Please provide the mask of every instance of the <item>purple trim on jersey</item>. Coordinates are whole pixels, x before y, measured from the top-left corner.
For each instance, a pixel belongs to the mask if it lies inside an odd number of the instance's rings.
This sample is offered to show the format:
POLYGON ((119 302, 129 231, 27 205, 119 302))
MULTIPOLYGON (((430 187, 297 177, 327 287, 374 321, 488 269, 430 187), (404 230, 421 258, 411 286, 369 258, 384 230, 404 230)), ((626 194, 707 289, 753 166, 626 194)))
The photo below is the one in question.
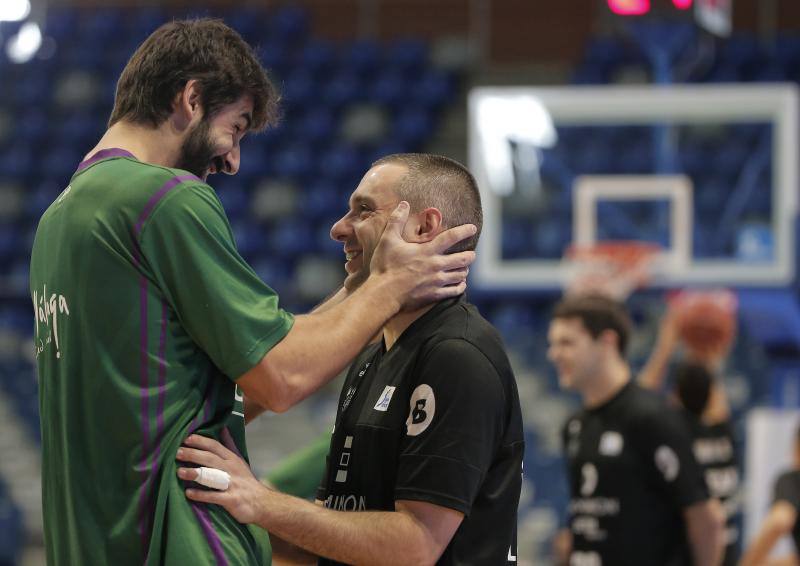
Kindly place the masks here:
POLYGON ((140 234, 143 224, 149 216, 153 209, 164 196, 175 187, 185 181, 199 181, 199 178, 190 174, 173 177, 168 181, 149 199, 141 213, 136 223, 135 232, 137 236, 140 234))
POLYGON ((160 445, 164 427, 164 410, 166 386, 166 361, 165 357, 167 326, 167 303, 162 299, 161 304, 162 308, 158 360, 158 379, 156 409, 156 430, 153 440, 154 448, 154 452, 151 458, 150 477, 150 483, 157 472, 157 466, 160 454, 160 445))
POLYGON ((217 566, 228 566, 228 562, 223 549, 220 538, 216 532, 205 508, 201 504, 193 503, 191 505, 199 521, 201 527, 216 560, 217 566))
POLYGON ((110 148, 108 149, 100 150, 94 154, 89 158, 78 165, 77 171, 81 171, 87 167, 101 160, 114 157, 127 157, 136 159, 133 154, 126 150, 118 148, 110 148))
MULTIPOLYGON (((151 454, 149 391, 150 380, 149 369, 148 305, 147 297, 148 280, 143 274, 139 277, 140 297, 140 390, 142 430, 142 459, 137 469, 150 470, 139 494, 139 527, 143 550, 148 549, 150 532, 149 520, 150 516, 149 505, 151 497, 150 492, 155 475, 160 453, 160 435, 163 428, 163 415, 166 363, 164 358, 166 335, 166 303, 162 302, 162 310, 161 333, 159 343, 159 364, 157 398, 156 403, 157 410, 154 448, 155 452, 151 454)), ((195 175, 184 175, 171 178, 149 199, 137 220, 134 232, 134 243, 133 258, 135 268, 141 272, 141 251, 138 240, 143 225, 159 201, 172 189, 187 180, 198 180, 195 175)), ((91 158, 101 159, 100 152, 91 158)), ((113 150, 102 150, 109 152, 113 150)))
MULTIPOLYGON (((142 421, 142 460, 138 467, 141 471, 147 470, 147 460, 150 450, 149 401, 147 390, 149 382, 148 337, 148 311, 147 288, 147 278, 142 275, 139 279, 140 301, 140 346, 139 350, 140 356, 140 397, 142 421)), ((150 495, 151 478, 147 476, 140 492, 139 507, 139 527, 143 551, 149 547, 149 517, 148 506, 150 495)), ((140 261, 138 247, 134 254, 135 263, 138 269, 140 261)))

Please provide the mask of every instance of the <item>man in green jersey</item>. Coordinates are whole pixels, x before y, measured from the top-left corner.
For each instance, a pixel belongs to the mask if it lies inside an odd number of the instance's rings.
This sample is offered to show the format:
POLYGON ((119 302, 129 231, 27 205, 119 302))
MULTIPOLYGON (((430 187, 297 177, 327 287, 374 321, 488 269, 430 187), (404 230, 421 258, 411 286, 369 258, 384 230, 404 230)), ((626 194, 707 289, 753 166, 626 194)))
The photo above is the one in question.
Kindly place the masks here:
POLYGON ((340 293, 315 313, 294 317, 278 307, 278 297, 239 256, 223 207, 205 178, 214 172, 236 173, 239 167, 239 145, 246 132, 265 128, 274 118, 277 95, 248 44, 219 20, 172 21, 155 31, 135 52, 120 77, 108 130, 79 166, 68 185, 41 218, 32 251, 30 288, 34 304, 36 354, 40 383, 45 533, 48 564, 261 564, 268 558, 267 536, 240 524, 221 508, 190 502, 184 496, 176 476, 174 453, 189 433, 229 438, 231 448, 244 455, 244 398, 273 411, 284 411, 339 373, 389 317, 402 310, 462 293, 473 252, 442 253, 475 232, 473 225, 455 228, 426 244, 408 244, 400 237, 408 215, 408 204, 396 208, 370 262, 372 275, 355 293, 340 293))

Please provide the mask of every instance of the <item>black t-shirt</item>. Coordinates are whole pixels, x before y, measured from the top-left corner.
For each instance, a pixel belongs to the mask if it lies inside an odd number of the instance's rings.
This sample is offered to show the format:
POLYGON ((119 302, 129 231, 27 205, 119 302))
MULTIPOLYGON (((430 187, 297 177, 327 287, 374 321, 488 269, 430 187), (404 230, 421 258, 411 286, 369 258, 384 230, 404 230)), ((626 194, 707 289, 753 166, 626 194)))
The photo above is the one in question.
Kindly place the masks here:
MULTIPOLYGON (((365 348, 352 365, 341 393, 326 473, 317 496, 330 508, 347 511, 368 510, 393 511, 395 500, 424 501, 459 511, 466 515, 437 564, 450 565, 496 565, 516 562, 516 524, 524 448, 522 418, 515 379, 498 333, 463 297, 442 301, 409 326, 387 353, 382 342, 365 348)), ((335 564, 330 560, 320 559, 319 564, 335 564)))
MULTIPOLYGON (((800 514, 800 470, 794 470, 785 472, 779 476, 775 484, 773 502, 784 501, 790 503, 800 514)), ((792 531, 792 535, 797 551, 800 552, 800 521, 796 521, 792 531)))
POLYGON ((689 428, 695 458, 703 474, 710 495, 720 500, 723 506, 726 516, 725 540, 726 544, 723 566, 730 566, 738 563, 740 530, 738 524, 740 509, 740 476, 732 426, 729 421, 710 425, 704 424, 696 416, 684 411, 684 416, 689 428))
POLYGON ((569 564, 575 566, 654 566, 690 563, 682 512, 686 507, 709 498, 703 478, 692 454, 688 431, 679 414, 668 407, 658 395, 630 382, 603 406, 583 410, 567 421, 563 433, 568 466, 571 497, 569 508, 569 524, 573 537, 573 549, 569 564))

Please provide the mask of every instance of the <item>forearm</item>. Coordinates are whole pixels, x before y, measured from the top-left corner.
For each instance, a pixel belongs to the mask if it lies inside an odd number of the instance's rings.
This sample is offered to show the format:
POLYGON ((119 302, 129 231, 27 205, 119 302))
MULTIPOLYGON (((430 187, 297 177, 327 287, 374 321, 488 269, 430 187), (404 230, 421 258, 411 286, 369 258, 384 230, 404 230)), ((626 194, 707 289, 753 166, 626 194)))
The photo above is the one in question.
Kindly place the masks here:
POLYGON ((400 307, 391 282, 372 276, 357 291, 337 304, 310 314, 297 316, 293 327, 283 340, 270 350, 258 366, 243 376, 239 381, 246 394, 259 404, 277 412, 282 412, 308 396, 341 372, 390 317, 397 313, 400 307))
POLYGON ((670 340, 658 339, 652 353, 646 364, 639 374, 639 381, 640 385, 649 389, 658 390, 662 388, 666 373, 666 369, 674 350, 674 345, 670 340))
POLYGON ((312 309, 311 313, 321 313, 343 302, 349 295, 348 291, 343 287, 341 287, 327 297, 318 305, 312 309))
POLYGON ((284 540, 318 556, 324 556, 343 563, 365 565, 433 564, 439 558, 428 551, 431 546, 427 533, 418 521, 409 514, 398 512, 347 512, 330 510, 278 492, 264 490, 259 505, 259 517, 257 524, 284 540))
POLYGON ((686 526, 688 539, 690 544, 694 566, 719 566, 724 550, 724 520, 721 507, 718 501, 712 500, 696 504, 689 508, 686 514, 686 526))

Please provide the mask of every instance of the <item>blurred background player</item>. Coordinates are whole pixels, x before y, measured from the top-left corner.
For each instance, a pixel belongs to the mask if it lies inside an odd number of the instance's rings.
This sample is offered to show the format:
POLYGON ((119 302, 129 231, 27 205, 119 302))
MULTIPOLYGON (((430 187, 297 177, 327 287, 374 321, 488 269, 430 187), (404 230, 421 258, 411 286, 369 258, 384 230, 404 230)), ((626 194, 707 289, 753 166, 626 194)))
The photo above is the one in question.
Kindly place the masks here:
POLYGON ((638 377, 640 385, 655 391, 662 391, 667 377, 669 363, 679 345, 683 346, 683 358, 674 368, 670 398, 678 403, 691 435, 693 452, 703 474, 711 496, 721 501, 726 517, 724 566, 737 564, 740 551, 741 464, 731 418, 731 413, 722 379, 722 373, 736 333, 735 298, 729 291, 684 291, 669 301, 652 354, 638 377))
POLYGON ((795 435, 792 458, 793 468, 783 472, 774 483, 772 503, 767 514, 759 528, 755 537, 751 539, 741 561, 740 566, 797 566, 800 562, 800 524, 797 519, 800 511, 800 428, 795 435), (794 552, 787 556, 773 558, 770 555, 777 542, 786 535, 790 535, 792 539, 794 552))
POLYGON ((557 369, 560 386, 581 394, 583 409, 564 424, 563 437, 571 497, 569 505, 569 528, 572 540, 568 563, 572 565, 668 565, 689 564, 712 566, 718 564, 722 554, 722 514, 717 501, 709 498, 704 481, 693 455, 687 430, 677 413, 668 408, 662 400, 633 382, 625 354, 631 330, 631 322, 623 306, 610 298, 597 295, 579 295, 565 298, 555 308, 548 333, 548 356, 557 369))

